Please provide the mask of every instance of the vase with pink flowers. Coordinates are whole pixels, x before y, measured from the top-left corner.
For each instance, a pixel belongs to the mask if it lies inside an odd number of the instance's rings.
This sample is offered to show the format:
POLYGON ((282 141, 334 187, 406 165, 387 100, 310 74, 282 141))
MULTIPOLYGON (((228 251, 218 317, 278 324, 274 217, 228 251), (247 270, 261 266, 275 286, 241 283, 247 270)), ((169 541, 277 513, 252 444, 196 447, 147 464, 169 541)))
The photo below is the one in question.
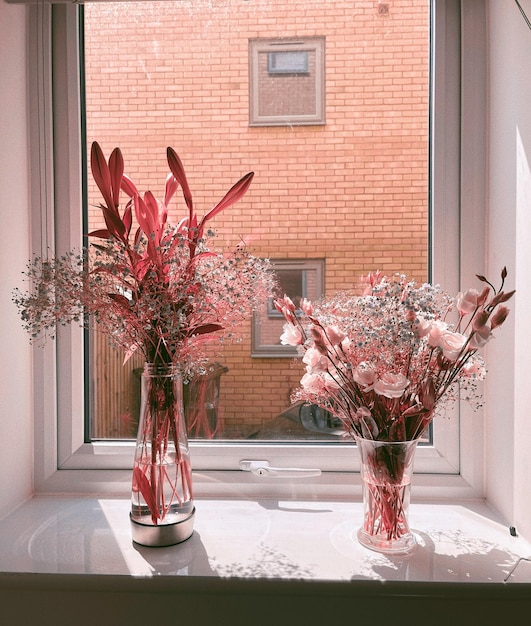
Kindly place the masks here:
POLYGON ((507 272, 503 267, 500 287, 496 288, 483 276, 477 276, 484 286, 482 290, 470 289, 452 297, 435 284, 419 284, 403 275, 383 276, 378 272, 369 274, 357 292, 344 291, 315 303, 303 299, 298 307, 286 296, 275 301, 276 309, 286 318, 281 343, 298 347, 306 370, 293 399, 319 406, 340 418, 347 432, 357 444, 360 458, 364 517, 358 536, 360 543, 371 549, 390 554, 407 554, 415 548, 416 542, 408 521, 412 470, 417 443, 442 407, 460 395, 475 403, 480 395, 477 384, 485 377, 485 363, 479 352, 510 313, 505 304, 515 292, 503 290, 507 272))

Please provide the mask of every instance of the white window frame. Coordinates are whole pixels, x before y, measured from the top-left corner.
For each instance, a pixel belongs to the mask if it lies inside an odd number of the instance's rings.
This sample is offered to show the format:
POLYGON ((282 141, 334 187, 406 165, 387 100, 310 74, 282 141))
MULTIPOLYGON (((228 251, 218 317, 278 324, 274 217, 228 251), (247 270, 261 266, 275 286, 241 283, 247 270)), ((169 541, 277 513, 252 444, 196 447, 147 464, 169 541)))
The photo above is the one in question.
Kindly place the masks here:
MULTIPOLYGON (((432 120, 433 146, 431 184, 434 208, 431 231, 438 234, 433 239, 433 278, 452 291, 474 283, 474 274, 484 268, 485 132, 485 8, 482 0, 433 0, 435 21, 433 66, 434 80, 432 120), (478 234, 473 247, 462 239, 466 231, 478 234)), ((39 35, 30 44, 32 167, 32 197, 39 200, 33 223, 33 248, 38 255, 46 244, 60 253, 82 238, 81 216, 69 209, 82 203, 81 150, 77 7, 72 4, 55 6, 53 16, 55 37, 52 50, 50 6, 40 3, 29 8, 31 26, 39 35), (49 82, 53 63, 54 90, 49 82)), ((56 342, 35 350, 35 488, 37 492, 80 492, 128 493, 134 443, 130 442, 84 442, 83 333, 76 327, 61 328, 56 342)), ((192 441, 191 446, 196 496, 349 497, 359 493, 358 460, 354 445, 332 446, 322 443, 204 442, 192 441), (239 469, 240 459, 266 459, 274 466, 319 467, 323 473, 318 478, 301 480, 265 480, 239 469)), ((470 415, 467 406, 459 406, 459 416, 435 422, 435 445, 419 448, 415 466, 416 497, 442 498, 483 497, 483 432, 481 415, 470 415)))

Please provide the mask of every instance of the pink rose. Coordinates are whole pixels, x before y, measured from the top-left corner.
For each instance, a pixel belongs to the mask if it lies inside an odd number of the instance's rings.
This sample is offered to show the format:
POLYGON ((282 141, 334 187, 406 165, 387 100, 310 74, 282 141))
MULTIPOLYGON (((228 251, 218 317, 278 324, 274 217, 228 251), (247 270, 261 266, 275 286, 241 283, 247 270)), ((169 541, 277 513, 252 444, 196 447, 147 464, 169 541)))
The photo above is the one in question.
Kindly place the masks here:
POLYGON ((360 385, 363 389, 363 391, 369 391, 373 386, 376 379, 376 372, 369 363, 365 362, 361 362, 353 371, 353 377, 354 381, 360 385))
POLYGON ((439 346, 442 350, 444 357, 451 361, 455 361, 461 352, 466 342, 467 338, 462 334, 449 331, 441 333, 439 340, 439 346))
POLYGON ((286 322, 283 327, 283 332, 280 337, 280 341, 282 345, 286 345, 297 346, 302 344, 302 334, 298 328, 286 322))
POLYGON ((434 320, 431 324, 428 336, 428 344, 433 347, 439 347, 441 337, 442 333, 447 331, 448 325, 444 322, 440 320, 434 320))
POLYGON ((458 293, 456 300, 456 306, 459 312, 462 316, 473 313, 478 306, 478 301, 480 294, 476 289, 469 289, 465 292, 458 293))
POLYGON ((408 380, 404 375, 387 372, 375 383, 374 390, 378 395, 382 395, 388 398, 400 398, 409 384, 408 380))
POLYGON ((302 362, 306 364, 308 372, 322 372, 327 370, 327 365, 328 365, 326 357, 317 349, 311 346, 305 353, 303 357, 302 362))
POLYGON ((310 393, 317 394, 321 393, 324 387, 324 383, 322 375, 318 373, 306 373, 302 378, 300 382, 304 390, 310 393))

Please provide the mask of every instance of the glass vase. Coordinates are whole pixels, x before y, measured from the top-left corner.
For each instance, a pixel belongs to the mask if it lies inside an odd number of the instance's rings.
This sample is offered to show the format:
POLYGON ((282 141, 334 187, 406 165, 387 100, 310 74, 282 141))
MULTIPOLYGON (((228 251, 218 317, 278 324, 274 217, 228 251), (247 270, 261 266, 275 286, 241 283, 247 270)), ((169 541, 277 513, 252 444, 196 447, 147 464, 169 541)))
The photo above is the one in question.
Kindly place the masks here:
POLYGON ((183 406, 182 378, 178 367, 171 365, 156 365, 147 363, 144 368, 141 383, 141 404, 132 480, 131 522, 133 542, 147 546, 169 546, 184 541, 192 535, 195 511, 192 495, 192 476, 183 406))
POLYGON ((410 529, 408 518, 409 514, 411 479, 417 440, 400 442, 387 442, 356 438, 360 455, 364 518, 363 525, 358 532, 358 539, 361 544, 370 549, 387 554, 407 554, 413 551, 416 545, 416 540, 410 529))

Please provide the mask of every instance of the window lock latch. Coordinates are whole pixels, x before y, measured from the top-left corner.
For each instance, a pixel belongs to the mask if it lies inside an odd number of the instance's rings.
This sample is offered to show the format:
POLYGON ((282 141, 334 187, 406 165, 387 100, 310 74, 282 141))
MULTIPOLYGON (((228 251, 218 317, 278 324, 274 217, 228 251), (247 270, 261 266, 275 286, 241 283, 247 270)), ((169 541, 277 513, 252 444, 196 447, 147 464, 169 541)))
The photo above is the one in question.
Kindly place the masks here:
POLYGON ((262 460, 241 460, 239 464, 240 470, 244 471, 248 471, 257 476, 264 477, 287 478, 302 478, 313 477, 321 475, 321 469, 291 468, 285 468, 271 467, 268 461, 262 460))

